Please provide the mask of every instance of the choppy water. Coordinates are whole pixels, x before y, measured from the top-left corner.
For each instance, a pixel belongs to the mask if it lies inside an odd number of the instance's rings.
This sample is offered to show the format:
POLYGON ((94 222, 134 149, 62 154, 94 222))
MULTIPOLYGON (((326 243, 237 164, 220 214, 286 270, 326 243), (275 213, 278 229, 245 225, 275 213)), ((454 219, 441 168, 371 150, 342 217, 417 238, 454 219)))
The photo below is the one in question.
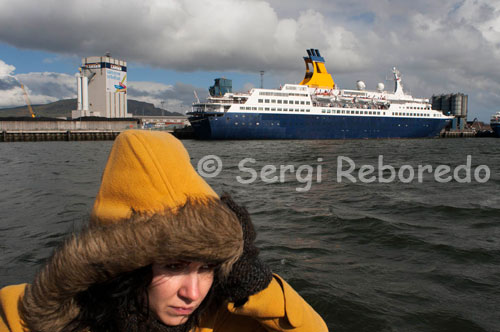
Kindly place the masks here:
MULTIPOLYGON (((232 141, 213 142, 184 141, 195 166, 206 155, 217 155, 224 166, 218 176, 206 179, 219 193, 225 191, 249 208, 257 229, 262 258, 295 287, 324 318, 332 331, 500 331, 500 139, 479 139, 308 141, 232 141), (364 183, 359 181, 358 171, 365 165, 377 166, 379 154, 383 156, 383 164, 404 170, 402 181, 409 178, 411 167, 415 172, 415 180, 403 184, 399 177, 392 183, 364 183), (437 182, 433 173, 423 172, 422 183, 417 180, 418 165, 431 165, 434 171, 438 165, 456 166, 466 163, 468 154, 471 158, 471 183, 437 182), (339 157, 344 157, 343 170, 348 168, 347 157, 355 164, 355 184, 345 178, 337 179, 339 157), (480 165, 488 166, 490 179, 482 184, 474 179, 474 170, 480 165), (297 168, 304 164, 300 177, 288 170, 280 179, 280 165, 297 168), (257 179, 249 184, 239 183, 252 177, 248 167, 256 171, 257 179), (278 168, 273 174, 271 166, 266 166, 263 179, 260 172, 266 164, 278 168), (273 184, 265 180, 277 176, 273 184)), ((39 265, 65 236, 83 222, 88 216, 112 142, 39 142, 35 143, 0 143, 0 285, 30 281, 39 265)), ((386 169, 382 174, 385 180, 391 175, 386 169)), ((481 181, 485 176, 484 168, 478 175, 481 181)), ((464 179, 466 173, 462 169, 457 175, 464 179)))

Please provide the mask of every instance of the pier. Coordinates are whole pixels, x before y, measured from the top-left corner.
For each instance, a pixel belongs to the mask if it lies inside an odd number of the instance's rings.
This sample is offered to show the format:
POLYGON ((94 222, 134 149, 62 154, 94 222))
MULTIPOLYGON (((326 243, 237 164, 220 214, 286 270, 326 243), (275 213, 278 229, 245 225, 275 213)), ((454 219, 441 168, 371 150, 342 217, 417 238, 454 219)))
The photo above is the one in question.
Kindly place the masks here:
MULTIPOLYGON (((111 119, 93 118, 81 120, 73 120, 41 118, 34 119, 30 118, 2 118, 0 121, 0 142, 24 142, 47 141, 90 141, 113 140, 123 131, 129 129, 139 129, 143 127, 142 121, 139 119, 128 118, 120 119, 111 119)), ((146 130, 159 130, 169 132, 180 139, 188 139, 193 138, 193 132, 191 126, 186 126, 178 128, 173 127, 151 128, 142 128, 146 130)))
POLYGON ((103 140, 114 140, 122 131, 139 127, 139 123, 137 119, 130 118, 124 119, 100 119, 92 118, 73 120, 46 118, 2 118, 0 121, 0 142, 44 141, 80 141, 103 140))
POLYGON ((97 130, 91 131, 73 131, 67 130, 69 131, 2 131, 0 134, 0 142, 17 142, 40 141, 86 141, 109 140, 114 140, 119 135, 121 131, 101 131, 97 130))
POLYGON ((465 138, 484 137, 494 137, 494 135, 492 131, 484 130, 452 130, 450 131, 444 131, 440 133, 439 137, 442 138, 465 138))

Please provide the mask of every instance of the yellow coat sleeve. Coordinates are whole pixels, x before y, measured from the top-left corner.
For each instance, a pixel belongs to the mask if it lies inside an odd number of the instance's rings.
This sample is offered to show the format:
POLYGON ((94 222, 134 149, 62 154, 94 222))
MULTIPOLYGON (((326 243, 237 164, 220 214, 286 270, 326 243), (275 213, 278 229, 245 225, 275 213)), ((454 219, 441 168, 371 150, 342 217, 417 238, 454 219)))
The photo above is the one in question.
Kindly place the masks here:
MULTIPOLYGON (((235 308, 233 303, 229 303, 227 308, 230 313, 241 318, 251 318, 257 322, 268 331, 318 332, 327 332, 328 328, 323 320, 315 310, 285 281, 277 275, 274 275, 270 285, 264 290, 250 297, 246 304, 240 307, 235 308)), ((231 332, 234 329, 226 329, 231 332)), ((223 331, 227 330, 221 329, 223 331)))
POLYGON ((0 290, 0 332, 23 332, 27 331, 23 328, 23 325, 19 315, 18 308, 18 304, 24 293, 27 284, 22 284, 18 285, 7 286, 1 289, 0 290))

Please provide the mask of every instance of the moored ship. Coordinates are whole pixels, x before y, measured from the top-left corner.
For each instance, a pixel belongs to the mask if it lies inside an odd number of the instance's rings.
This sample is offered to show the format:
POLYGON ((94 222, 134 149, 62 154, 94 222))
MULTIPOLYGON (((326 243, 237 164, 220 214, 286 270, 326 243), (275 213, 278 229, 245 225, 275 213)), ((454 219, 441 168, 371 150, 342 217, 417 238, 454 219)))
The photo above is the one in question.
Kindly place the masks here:
POLYGON ((206 101, 194 103, 192 110, 188 115, 197 139, 345 139, 368 138, 416 138, 437 136, 440 132, 453 117, 444 115, 441 111, 433 110, 428 99, 414 98, 404 92, 399 71, 393 67, 395 87, 392 93, 385 91, 383 83, 379 83, 376 91, 367 91, 362 81, 357 82, 358 90, 341 90, 336 86, 331 75, 327 72, 324 59, 316 49, 309 49, 304 60, 306 64, 306 76, 300 84, 286 84, 279 89, 254 88, 247 93, 226 92, 222 94, 211 94, 206 101))
POLYGON ((492 116, 490 121, 490 125, 496 137, 500 138, 500 112, 498 112, 492 116))

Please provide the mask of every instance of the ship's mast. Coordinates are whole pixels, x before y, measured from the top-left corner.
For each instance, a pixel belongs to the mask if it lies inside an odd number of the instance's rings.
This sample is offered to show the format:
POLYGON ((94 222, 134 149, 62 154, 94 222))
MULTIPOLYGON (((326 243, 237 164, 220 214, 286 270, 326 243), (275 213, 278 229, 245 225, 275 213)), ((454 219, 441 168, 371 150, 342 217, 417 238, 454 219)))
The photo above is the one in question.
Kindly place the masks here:
POLYGON ((403 86, 401 80, 401 76, 399 70, 396 69, 396 67, 393 67, 393 71, 395 84, 394 93, 397 96, 402 96, 404 95, 403 86))

